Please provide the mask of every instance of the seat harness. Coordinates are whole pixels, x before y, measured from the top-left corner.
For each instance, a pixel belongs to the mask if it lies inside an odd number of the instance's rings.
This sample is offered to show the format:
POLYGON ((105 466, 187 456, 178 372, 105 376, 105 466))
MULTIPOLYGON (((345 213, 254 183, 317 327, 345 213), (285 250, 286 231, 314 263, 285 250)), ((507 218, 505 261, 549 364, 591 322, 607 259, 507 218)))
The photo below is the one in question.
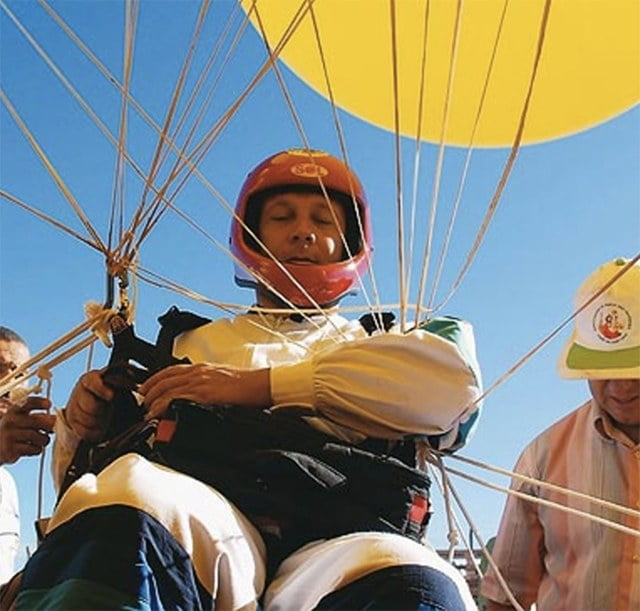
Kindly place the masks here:
POLYGON ((230 405, 204 405, 180 399, 174 400, 162 420, 144 421, 144 412, 131 393, 134 388, 157 370, 175 363, 189 363, 172 356, 173 339, 181 333, 207 323, 207 319, 173 308, 159 318, 161 328, 156 343, 152 344, 137 337, 132 326, 117 320, 112 326, 114 346, 103 380, 114 389, 113 412, 107 440, 97 445, 81 443, 65 476, 60 495, 84 472, 98 473, 119 456, 132 451, 209 484, 233 502, 259 529, 269 548, 269 560, 276 563, 297 548, 311 541, 361 531, 393 532, 418 540, 422 540, 431 512, 429 497, 430 478, 414 467, 415 449, 410 438, 391 447, 388 440, 370 438, 359 444, 350 444, 318 431, 292 410, 269 411, 230 405))

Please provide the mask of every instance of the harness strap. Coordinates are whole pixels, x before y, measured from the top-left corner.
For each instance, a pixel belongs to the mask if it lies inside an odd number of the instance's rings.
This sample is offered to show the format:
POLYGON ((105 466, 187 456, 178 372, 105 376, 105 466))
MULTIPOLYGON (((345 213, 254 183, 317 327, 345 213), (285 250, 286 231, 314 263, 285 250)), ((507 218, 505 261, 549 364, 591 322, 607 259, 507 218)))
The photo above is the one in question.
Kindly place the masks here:
POLYGON ((360 323, 367 333, 369 335, 371 335, 377 330, 383 329, 386 333, 393 326, 395 319, 395 315, 390 312, 384 312, 380 313, 376 312, 374 313, 369 313, 365 314, 358 319, 360 323))
POLYGON ((104 449, 110 445, 117 447, 124 446, 121 437, 144 421, 144 411, 131 392, 155 372, 173 364, 190 363, 189 359, 176 359, 172 353, 174 339, 179 334, 207 323, 208 319, 189 312, 183 312, 173 305, 165 314, 158 318, 161 326, 155 345, 135 335, 134 324, 129 324, 122 313, 115 314, 109 322, 113 340, 113 346, 107 367, 102 374, 103 381, 114 390, 114 397, 107 409, 113 409, 113 414, 104 441, 98 444, 81 441, 65 474, 58 497, 58 501, 70 485, 82 474, 90 471, 96 473, 105 465, 98 465, 94 459, 94 455, 105 454, 104 449))

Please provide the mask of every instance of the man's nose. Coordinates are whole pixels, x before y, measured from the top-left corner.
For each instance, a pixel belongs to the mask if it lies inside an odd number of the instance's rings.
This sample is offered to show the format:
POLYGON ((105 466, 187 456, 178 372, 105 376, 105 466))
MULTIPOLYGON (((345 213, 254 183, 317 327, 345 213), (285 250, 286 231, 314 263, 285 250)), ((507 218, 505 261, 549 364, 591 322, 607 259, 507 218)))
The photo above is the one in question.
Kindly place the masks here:
POLYGON ((637 393, 640 388, 640 380, 636 379, 613 379, 609 381, 609 387, 612 392, 621 394, 625 394, 635 392, 637 393))
POLYGON ((12 362, 0 361, 0 379, 2 378, 8 374, 12 371, 16 369, 16 366, 12 362))
POLYGON ((311 244, 315 243, 317 238, 315 230, 311 222, 306 219, 301 219, 296 225, 292 233, 292 240, 296 242, 301 241, 311 244))

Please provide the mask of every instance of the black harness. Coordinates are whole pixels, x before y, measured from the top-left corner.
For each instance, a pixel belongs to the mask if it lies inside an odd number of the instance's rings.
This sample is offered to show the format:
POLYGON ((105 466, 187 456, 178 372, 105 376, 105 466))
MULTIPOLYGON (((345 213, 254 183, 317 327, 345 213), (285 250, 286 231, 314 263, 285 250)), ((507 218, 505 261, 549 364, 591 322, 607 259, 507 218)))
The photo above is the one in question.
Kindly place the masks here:
POLYGON ((274 565, 293 550, 310 541, 360 531, 392 532, 421 540, 430 516, 429 490, 430 481, 427 475, 414 467, 415 449, 410 439, 390 446, 388 440, 368 439, 359 446, 343 442, 312 427, 301 417, 286 410, 274 412, 236 406, 202 405, 183 400, 174 400, 166 417, 159 421, 144 422, 142 412, 130 390, 155 371, 178 361, 171 354, 174 338, 180 333, 204 324, 208 320, 174 308, 159 319, 162 327, 155 345, 136 338, 132 326, 124 325, 114 336, 114 349, 103 379, 117 390, 109 440, 97 445, 81 444, 66 475, 61 493, 83 472, 97 473, 119 456, 134 451, 211 485, 236 505, 259 529, 269 547, 269 559, 274 565))

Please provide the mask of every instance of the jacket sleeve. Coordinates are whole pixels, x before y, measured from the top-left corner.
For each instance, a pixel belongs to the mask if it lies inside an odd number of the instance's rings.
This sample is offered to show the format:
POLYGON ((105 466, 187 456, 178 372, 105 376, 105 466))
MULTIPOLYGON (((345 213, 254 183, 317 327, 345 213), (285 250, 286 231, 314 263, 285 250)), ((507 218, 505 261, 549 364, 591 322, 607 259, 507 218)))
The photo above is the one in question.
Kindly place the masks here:
POLYGON ((322 416, 367 436, 396 439, 410 435, 426 437, 441 449, 453 449, 463 445, 477 418, 479 407, 476 403, 481 393, 480 375, 476 360, 472 326, 467 322, 452 318, 440 318, 431 321, 421 328, 405 334, 390 332, 344 343, 295 364, 275 366, 271 370, 271 394, 275 404, 310 405, 322 416))
POLYGON ((52 475, 56 492, 60 490, 67 468, 69 467, 76 449, 79 443, 79 439, 67 424, 64 409, 58 411, 54 430, 55 436, 51 466, 52 475))

